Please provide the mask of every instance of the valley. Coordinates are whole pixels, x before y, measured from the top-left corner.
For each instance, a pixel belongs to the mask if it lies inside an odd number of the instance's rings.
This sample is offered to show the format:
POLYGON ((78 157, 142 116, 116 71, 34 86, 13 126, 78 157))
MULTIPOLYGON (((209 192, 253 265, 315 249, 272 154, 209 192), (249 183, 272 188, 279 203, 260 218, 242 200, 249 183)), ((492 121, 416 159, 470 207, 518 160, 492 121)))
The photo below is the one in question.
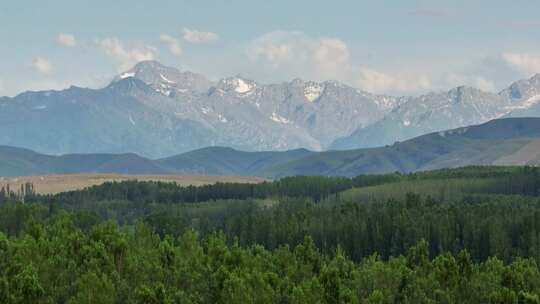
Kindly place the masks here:
POLYGON ((346 150, 334 150, 319 152, 302 149, 283 151, 248 152, 226 147, 208 147, 160 159, 151 159, 131 153, 125 154, 83 154, 47 155, 16 147, 0 146, 0 176, 50 175, 88 173, 112 173, 128 175, 177 175, 200 176, 256 176, 260 178, 273 179, 288 176, 305 175, 328 176, 344 176, 351 177, 362 174, 381 174, 395 172, 405 173, 445 168, 454 168, 473 165, 538 165, 540 160, 536 152, 537 144, 540 139, 540 118, 507 118, 490 121, 484 124, 431 133, 383 147, 346 150))

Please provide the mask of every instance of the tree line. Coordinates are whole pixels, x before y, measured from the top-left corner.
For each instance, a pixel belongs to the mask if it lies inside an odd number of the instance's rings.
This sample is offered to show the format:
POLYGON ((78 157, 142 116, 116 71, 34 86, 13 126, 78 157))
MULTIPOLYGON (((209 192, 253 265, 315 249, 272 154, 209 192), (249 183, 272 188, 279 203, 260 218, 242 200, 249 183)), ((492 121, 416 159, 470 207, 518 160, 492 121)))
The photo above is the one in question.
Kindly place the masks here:
POLYGON ((319 202, 349 189, 397 183, 407 181, 462 179, 476 180, 495 177, 502 188, 492 187, 494 192, 508 194, 538 195, 540 190, 540 170, 535 167, 484 167, 474 166, 456 169, 446 169, 406 174, 396 173, 377 175, 362 175, 352 178, 341 177, 303 176, 286 177, 275 181, 256 184, 240 183, 219 183, 200 186, 181 186, 173 182, 135 181, 109 182, 79 190, 65 192, 53 195, 42 195, 35 193, 33 185, 29 183, 22 186, 19 192, 0 192, 0 203, 10 200, 14 201, 23 199, 35 202, 53 202, 65 205, 70 204, 75 205, 85 201, 101 201, 122 200, 134 202, 177 203, 192 203, 231 199, 241 200, 253 198, 286 197, 305 197, 319 202))

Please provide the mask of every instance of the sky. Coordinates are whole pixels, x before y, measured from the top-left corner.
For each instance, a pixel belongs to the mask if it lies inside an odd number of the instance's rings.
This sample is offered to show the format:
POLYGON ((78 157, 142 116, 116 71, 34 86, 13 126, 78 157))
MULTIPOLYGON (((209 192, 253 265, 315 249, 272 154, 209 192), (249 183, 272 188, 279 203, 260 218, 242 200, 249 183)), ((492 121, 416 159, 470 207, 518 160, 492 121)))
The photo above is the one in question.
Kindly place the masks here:
POLYGON ((95 88, 106 86, 114 76, 142 60, 157 60, 167 65, 203 74, 214 80, 237 75, 263 83, 285 82, 297 78, 317 81, 336 80, 373 93, 399 95, 416 95, 432 91, 446 90, 459 85, 473 86, 483 90, 497 92, 516 80, 529 77, 540 72, 540 0, 480 0, 430 1, 384 0, 376 1, 348 0, 321 1, 293 0, 252 1, 236 0, 91 0, 18 1, 0 0, 0 96, 13 96, 23 91, 67 88, 71 85, 95 88))

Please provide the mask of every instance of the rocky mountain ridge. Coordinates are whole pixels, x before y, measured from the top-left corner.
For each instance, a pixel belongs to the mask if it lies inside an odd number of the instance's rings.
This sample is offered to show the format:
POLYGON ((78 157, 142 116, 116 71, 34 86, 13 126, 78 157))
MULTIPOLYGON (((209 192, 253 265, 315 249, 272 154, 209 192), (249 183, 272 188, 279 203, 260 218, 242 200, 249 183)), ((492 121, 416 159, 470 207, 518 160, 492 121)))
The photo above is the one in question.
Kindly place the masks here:
POLYGON ((335 81, 315 82, 298 79, 278 84, 264 84, 239 76, 213 81, 200 74, 165 66, 155 61, 144 61, 116 77, 107 87, 100 89, 88 89, 73 87, 59 91, 25 92, 13 98, 0 98, 0 144, 28 148, 51 154, 80 153, 123 153, 132 152, 149 157, 162 157, 210 146, 225 146, 247 151, 287 150, 302 148, 317 151, 322 150, 382 146, 431 132, 482 123, 499 117, 540 115, 540 75, 516 82, 498 94, 489 93, 468 87, 460 87, 444 92, 431 93, 416 97, 397 97, 372 94, 335 81))

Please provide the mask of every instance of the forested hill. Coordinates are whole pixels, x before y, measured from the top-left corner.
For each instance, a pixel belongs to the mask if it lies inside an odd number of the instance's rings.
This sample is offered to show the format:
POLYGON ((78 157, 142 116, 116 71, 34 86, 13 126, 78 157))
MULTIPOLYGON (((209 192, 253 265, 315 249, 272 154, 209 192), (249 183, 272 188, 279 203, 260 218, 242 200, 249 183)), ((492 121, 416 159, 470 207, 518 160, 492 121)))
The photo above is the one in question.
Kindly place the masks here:
POLYGON ((180 187, 173 184, 153 182, 135 182, 109 183, 84 190, 49 196, 33 195, 31 184, 21 193, 0 191, 0 303, 417 303, 539 303, 540 287, 540 199, 540 169, 533 167, 469 167, 407 174, 360 176, 353 178, 321 177, 290 177, 260 185, 220 184, 197 187, 180 187))
POLYGON ((28 150, 10 147, 0 147, 0 176, 9 176, 74 173, 106 173, 139 174, 240 175, 273 178, 298 175, 349 176, 395 172, 412 172, 422 170, 458 167, 472 165, 540 165, 540 118, 509 118, 491 121, 482 125, 437 132, 385 147, 344 151, 313 152, 303 149, 278 152, 245 152, 223 147, 210 147, 159 160, 150 160, 134 154, 85 154, 54 156, 43 155, 28 150))

